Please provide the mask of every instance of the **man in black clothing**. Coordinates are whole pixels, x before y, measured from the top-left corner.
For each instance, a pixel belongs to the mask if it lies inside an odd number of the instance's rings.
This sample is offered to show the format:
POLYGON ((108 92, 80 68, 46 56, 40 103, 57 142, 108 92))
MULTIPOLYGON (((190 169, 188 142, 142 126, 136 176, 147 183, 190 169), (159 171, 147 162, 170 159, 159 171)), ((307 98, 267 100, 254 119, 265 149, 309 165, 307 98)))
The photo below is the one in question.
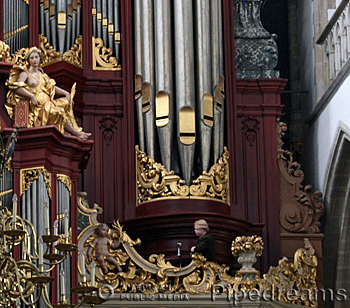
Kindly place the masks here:
POLYGON ((197 220, 194 224, 194 229, 196 234, 199 238, 197 241, 196 246, 191 247, 191 253, 199 253, 203 255, 207 260, 208 261, 215 261, 215 249, 214 240, 212 236, 209 232, 209 228, 207 223, 205 220, 201 219, 202 220, 197 220))

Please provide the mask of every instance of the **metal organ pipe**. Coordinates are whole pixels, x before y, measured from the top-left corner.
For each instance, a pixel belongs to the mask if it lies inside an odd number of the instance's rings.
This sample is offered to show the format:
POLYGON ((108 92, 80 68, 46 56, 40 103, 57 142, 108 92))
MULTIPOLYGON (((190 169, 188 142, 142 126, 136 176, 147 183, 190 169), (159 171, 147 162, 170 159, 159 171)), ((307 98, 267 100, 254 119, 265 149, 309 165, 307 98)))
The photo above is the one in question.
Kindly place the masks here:
POLYGON ((142 108, 142 101, 143 99, 141 94, 142 82, 142 62, 141 55, 142 51, 141 42, 142 38, 141 29, 141 0, 134 0, 134 25, 135 47, 134 45, 135 51, 135 100, 138 128, 138 135, 139 147, 141 151, 146 151, 145 145, 144 128, 142 108))
POLYGON ((214 124, 213 147, 213 152, 214 162, 215 164, 221 155, 222 155, 223 151, 224 123, 224 107, 223 102, 222 93, 224 89, 221 86, 221 78, 223 75, 223 57, 222 34, 221 5, 221 1, 217 0, 211 0, 211 34, 212 40, 211 44, 212 56, 212 83, 214 94, 214 124))
POLYGON ((72 35, 72 27, 73 11, 72 0, 67 0, 67 7, 66 26, 66 36, 65 38, 66 42, 65 50, 69 50, 72 45, 71 39, 72 35))
POLYGON ((147 137, 145 140, 147 154, 155 158, 155 125, 154 102, 154 51, 153 46, 154 42, 153 31, 153 1, 149 0, 141 0, 141 30, 142 36, 141 41, 142 53, 141 51, 142 69, 142 76, 143 82, 142 86, 143 104, 143 113, 145 134, 147 137))
POLYGON ((211 66, 211 43, 210 22, 210 4, 209 0, 195 0, 195 15, 196 21, 195 25, 196 63, 196 74, 197 88, 196 94, 197 108, 196 113, 197 117, 198 131, 197 135, 199 136, 201 162, 202 170, 206 172, 209 166, 210 154, 208 150, 210 147, 213 122, 213 107, 212 88, 211 79, 212 81, 211 66))
POLYGON ((108 45, 110 49, 114 52, 115 51, 114 44, 114 25, 113 20, 114 8, 113 10, 114 1, 112 0, 108 0, 108 8, 107 13, 108 13, 107 17, 108 17, 107 23, 108 41, 108 45))
POLYGON ((156 116, 156 122, 159 141, 162 161, 167 170, 171 170, 171 152, 173 136, 173 119, 174 115, 173 100, 173 83, 171 31, 171 5, 170 0, 154 0, 155 44, 155 52, 156 86, 156 93, 157 93, 155 102, 156 116))
POLYGON ((114 38, 115 52, 116 58, 117 58, 119 63, 121 63, 120 41, 120 35, 121 31, 120 26, 120 2, 119 0, 115 0, 114 3, 114 38))
POLYGON ((221 0, 134 0, 135 44, 135 95, 139 134, 140 150, 144 139, 146 144, 144 151, 150 156, 156 159, 155 154, 161 152, 161 161, 167 170, 179 167, 185 182, 189 185, 194 174, 195 152, 201 157, 201 165, 202 171, 208 170, 211 163, 210 159, 215 155, 215 163, 223 151, 223 106, 224 84, 223 69, 222 15, 221 0), (154 144, 158 144, 153 129, 154 122, 157 128, 159 148, 153 149, 154 144), (178 150, 173 148, 174 144, 172 140, 176 136, 178 150), (145 117, 149 112, 150 118, 145 117), (145 116, 141 118, 142 111, 145 116))
POLYGON ((196 133, 195 130, 194 116, 195 108, 194 57, 193 30, 192 24, 193 18, 192 1, 189 1, 173 0, 174 15, 175 51, 175 59, 176 105, 176 112, 178 115, 178 121, 177 132, 179 152, 182 172, 185 181, 188 185, 190 183, 194 160, 195 142, 196 133))

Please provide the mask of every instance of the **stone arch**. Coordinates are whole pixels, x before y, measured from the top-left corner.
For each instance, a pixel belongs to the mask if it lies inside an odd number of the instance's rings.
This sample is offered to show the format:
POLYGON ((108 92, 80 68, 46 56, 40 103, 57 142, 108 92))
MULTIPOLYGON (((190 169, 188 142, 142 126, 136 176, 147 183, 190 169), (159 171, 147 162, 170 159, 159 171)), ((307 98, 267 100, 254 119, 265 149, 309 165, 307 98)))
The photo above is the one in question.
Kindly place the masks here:
MULTIPOLYGON (((350 186, 350 129, 346 129, 340 128, 338 132, 337 141, 333 149, 333 155, 331 156, 324 203, 326 208, 324 218, 324 230, 325 237, 323 245, 324 267, 324 287, 332 289, 335 292, 340 289, 350 290, 350 281, 348 278, 350 274, 350 186)), ((344 302, 332 301, 325 307, 340 307, 344 306, 344 302)))

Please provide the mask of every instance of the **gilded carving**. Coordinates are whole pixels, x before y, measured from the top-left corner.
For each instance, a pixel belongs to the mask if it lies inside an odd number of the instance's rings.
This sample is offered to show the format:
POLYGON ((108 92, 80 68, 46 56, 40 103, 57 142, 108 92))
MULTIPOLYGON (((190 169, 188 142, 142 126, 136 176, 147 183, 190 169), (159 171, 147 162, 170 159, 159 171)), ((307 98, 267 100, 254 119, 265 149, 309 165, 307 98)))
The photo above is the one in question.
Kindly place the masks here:
POLYGON ((278 300, 288 303, 312 307, 317 306, 316 293, 317 293, 316 276, 317 259, 315 255, 315 251, 309 240, 305 237, 304 242, 304 248, 298 249, 294 256, 294 263, 290 263, 285 257, 280 260, 277 267, 271 267, 268 272, 264 277, 265 282, 264 285, 265 290, 269 292, 269 294, 278 294, 278 300))
POLYGON ((235 256, 239 255, 239 252, 246 252, 257 251, 256 256, 261 256, 263 251, 264 245, 264 244, 261 237, 257 236, 253 235, 255 236, 242 236, 236 237, 236 238, 232 243, 231 250, 233 255, 235 256))
POLYGON ((0 41, 0 61, 7 62, 9 61, 10 57, 10 48, 7 44, 2 41, 0 41))
POLYGON ((71 196, 72 183, 71 178, 69 176, 62 174, 57 174, 57 180, 61 182, 66 186, 70 193, 71 196))
MULTIPOLYGON (((43 59, 41 63, 41 66, 43 66, 57 62, 61 61, 62 59, 60 52, 56 51, 48 42, 47 38, 41 34, 40 35, 39 48, 41 51, 43 55, 43 59)), ((22 48, 11 55, 11 60, 9 61, 16 65, 25 66, 27 63, 26 57, 29 51, 29 48, 22 48)))
POLYGON ((283 143, 282 138, 284 135, 287 128, 286 124, 278 121, 277 126, 277 136, 278 146, 277 150, 278 156, 278 164, 280 177, 280 224, 284 230, 291 232, 295 232, 316 233, 321 232, 319 228, 320 224, 319 220, 324 212, 324 204, 318 200, 322 197, 322 192, 312 192, 312 186, 310 185, 303 186, 304 174, 299 163, 293 161, 293 155, 290 151, 282 149, 283 143))
POLYGON ((82 36, 80 35, 75 41, 75 43, 73 47, 68 51, 63 54, 63 60, 81 68, 83 67, 82 56, 82 36))
POLYGON ((111 49, 104 46, 103 40, 100 38, 96 38, 92 37, 93 43, 92 41, 93 55, 93 69, 96 70, 121 70, 121 66, 118 62, 116 58, 112 56, 113 53, 111 49))
MULTIPOLYGON (((282 296, 274 299, 305 306, 314 306, 314 298, 292 298, 289 302, 287 294, 300 294, 305 288, 312 291, 316 291, 316 272, 317 260, 314 249, 308 239, 304 239, 305 247, 296 251, 293 263, 289 263, 285 256, 279 263, 277 267, 271 267, 268 273, 261 277, 260 272, 254 269, 245 270, 244 266, 233 276, 229 275, 230 267, 213 262, 208 262, 201 254, 193 254, 191 263, 184 267, 176 267, 167 261, 164 254, 153 254, 146 260, 134 249, 141 244, 140 239, 132 240, 119 222, 115 220, 108 235, 110 244, 117 238, 121 245, 115 249, 108 248, 110 253, 122 267, 122 272, 116 272, 111 265, 107 274, 104 274, 98 264, 95 270, 95 286, 101 287, 103 293, 103 285, 109 284, 115 293, 170 294, 208 294, 224 292, 233 292, 240 293, 254 291, 260 294, 265 293, 270 296, 275 287, 275 293, 280 292, 282 296)), ((241 257, 253 253, 255 257, 262 254, 264 244, 260 236, 238 236, 232 243, 232 254, 241 257)), ((78 243, 80 253, 87 251, 96 235, 95 229, 101 224, 96 219, 79 234, 78 243)), ((86 199, 86 193, 81 193, 79 209, 96 214, 96 210, 90 209, 86 199)), ((89 286, 92 266, 91 260, 85 259, 85 277, 89 286)), ((247 260, 237 260, 242 266, 247 260)), ((101 211, 103 210, 95 204, 95 208, 101 211)), ((81 274, 82 269, 79 263, 78 267, 81 274)), ((110 293, 110 289, 105 291, 110 293)))
POLYGON ((164 166, 157 162, 152 158, 148 156, 136 146, 136 155, 137 185, 137 202, 138 204, 158 198, 163 198, 172 196, 181 197, 203 197, 219 200, 229 204, 229 154, 226 148, 225 148, 223 156, 219 159, 217 163, 210 168, 209 172, 205 172, 196 179, 190 187, 186 185, 184 180, 182 180, 179 176, 174 174, 174 171, 167 171, 164 166))
POLYGON ((43 166, 39 167, 37 167, 25 169, 21 169, 21 190, 20 195, 22 196, 29 188, 34 181, 38 179, 41 174, 43 174, 43 177, 46 184, 47 190, 50 198, 50 200, 52 196, 51 191, 51 173, 43 166))
POLYGON ((213 198, 218 198, 227 203, 229 203, 229 152, 225 146, 223 156, 217 161, 219 162, 215 164, 210 168, 209 172, 205 172, 196 179, 190 187, 190 194, 194 196, 203 196, 213 198))

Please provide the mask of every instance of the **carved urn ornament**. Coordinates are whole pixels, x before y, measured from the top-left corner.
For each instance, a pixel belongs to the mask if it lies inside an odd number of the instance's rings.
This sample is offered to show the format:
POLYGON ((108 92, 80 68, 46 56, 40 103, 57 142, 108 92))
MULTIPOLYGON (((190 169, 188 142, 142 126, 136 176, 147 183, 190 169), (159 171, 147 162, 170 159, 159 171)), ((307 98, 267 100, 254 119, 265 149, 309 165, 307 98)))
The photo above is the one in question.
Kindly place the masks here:
POLYGON ((241 237, 237 237, 232 243, 231 250, 233 255, 238 257, 237 261, 242 265, 241 271, 253 271, 257 270, 253 267, 257 260, 256 256, 261 256, 263 251, 263 242, 261 237, 255 236, 243 236, 241 237))
POLYGON ((278 62, 278 50, 276 40, 278 35, 274 34, 270 34, 262 25, 260 16, 261 10, 266 0, 234 0, 234 28, 235 44, 236 78, 279 78, 279 71, 274 70, 278 62))

